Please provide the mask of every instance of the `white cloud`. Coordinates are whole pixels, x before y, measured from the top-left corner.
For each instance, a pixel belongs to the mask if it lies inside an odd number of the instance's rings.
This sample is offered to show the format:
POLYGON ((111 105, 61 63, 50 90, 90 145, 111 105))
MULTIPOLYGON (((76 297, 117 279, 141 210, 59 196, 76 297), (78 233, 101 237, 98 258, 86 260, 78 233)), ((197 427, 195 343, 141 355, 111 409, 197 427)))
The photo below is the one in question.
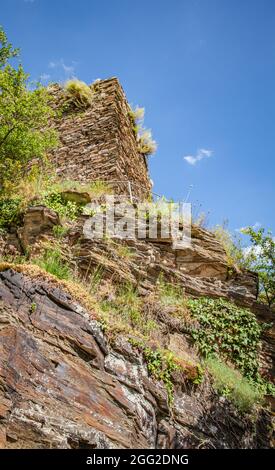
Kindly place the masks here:
POLYGON ((200 149, 198 149, 196 155, 188 155, 184 156, 184 160, 186 160, 190 165, 194 165, 199 161, 205 158, 211 157, 213 154, 213 152, 214 151, 202 148, 200 149))
POLYGON ((72 76, 75 72, 75 67, 76 63, 74 62, 73 61, 71 65, 66 64, 63 59, 60 59, 56 61, 50 61, 48 65, 48 67, 52 69, 59 68, 60 68, 65 72, 66 76, 72 76))

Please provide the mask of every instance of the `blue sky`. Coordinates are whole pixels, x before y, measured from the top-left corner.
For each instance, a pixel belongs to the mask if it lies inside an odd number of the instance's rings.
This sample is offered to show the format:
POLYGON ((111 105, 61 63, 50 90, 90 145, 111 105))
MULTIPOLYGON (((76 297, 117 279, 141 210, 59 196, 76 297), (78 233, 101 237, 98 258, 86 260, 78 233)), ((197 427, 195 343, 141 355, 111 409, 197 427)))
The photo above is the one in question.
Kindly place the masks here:
POLYGON ((127 0, 77 0, 0 0, 0 21, 13 44, 20 47, 23 65, 34 80, 41 77, 45 80, 64 80, 72 74, 89 83, 98 78, 118 76, 131 103, 144 106, 146 110, 145 125, 151 129, 158 144, 158 152, 150 159, 150 170, 155 192, 180 200, 185 199, 192 184, 191 200, 200 211, 209 212, 209 222, 211 226, 227 219, 232 230, 248 225, 261 224, 275 231, 274 203, 275 197, 274 173, 275 163, 275 0, 141 0, 134 2, 127 0))

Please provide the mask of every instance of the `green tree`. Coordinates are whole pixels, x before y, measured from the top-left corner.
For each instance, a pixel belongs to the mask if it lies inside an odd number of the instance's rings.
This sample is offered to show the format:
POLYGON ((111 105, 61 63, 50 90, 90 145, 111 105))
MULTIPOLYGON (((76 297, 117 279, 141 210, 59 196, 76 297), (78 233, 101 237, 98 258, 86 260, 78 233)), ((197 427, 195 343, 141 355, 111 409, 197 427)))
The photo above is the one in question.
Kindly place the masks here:
POLYGON ((0 68, 2 68, 6 64, 9 59, 17 56, 19 52, 19 50, 18 49, 14 49, 12 45, 9 43, 6 35, 2 27, 0 25, 0 68))
POLYGON ((250 269, 252 260, 250 254, 245 254, 243 249, 241 237, 236 234, 232 234, 228 229, 228 222, 229 221, 225 220, 222 225, 218 225, 213 228, 213 231, 216 237, 221 243, 226 253, 228 265, 230 267, 236 266, 242 269, 250 269))
POLYGON ((39 84, 36 85, 34 89, 30 89, 29 77, 24 71, 21 64, 16 69, 6 62, 11 58, 15 56, 17 53, 8 42, 4 32, 1 30, 0 42, 1 46, 0 51, 0 189, 4 190, 9 181, 21 176, 31 160, 36 159, 42 160, 46 153, 57 144, 57 139, 56 132, 48 127, 49 120, 54 116, 54 112, 50 105, 50 97, 46 89, 39 84))
POLYGON ((248 228, 242 229, 242 233, 249 235, 253 246, 249 250, 249 255, 251 259, 251 267, 259 276, 260 291, 259 293, 261 298, 268 303, 269 307, 273 307, 275 303, 275 242, 271 232, 269 230, 266 234, 264 228, 262 228, 256 231, 251 227, 246 227, 248 228))

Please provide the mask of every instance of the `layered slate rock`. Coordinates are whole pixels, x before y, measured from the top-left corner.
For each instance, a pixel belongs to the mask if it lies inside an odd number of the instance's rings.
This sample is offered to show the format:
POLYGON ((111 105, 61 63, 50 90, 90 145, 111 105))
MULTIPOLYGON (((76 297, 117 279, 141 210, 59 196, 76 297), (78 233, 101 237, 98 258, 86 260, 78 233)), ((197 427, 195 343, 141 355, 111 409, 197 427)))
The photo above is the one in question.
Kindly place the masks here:
MULTIPOLYGON (((32 277, 7 269, 0 273, 0 448, 172 448, 176 449, 198 447, 205 448, 270 447, 270 415, 263 411, 255 423, 250 422, 247 418, 239 416, 226 400, 218 398, 205 380, 203 387, 189 387, 182 376, 174 376, 175 390, 173 413, 168 405, 166 391, 161 383, 157 383, 148 376, 147 368, 140 353, 130 345, 126 338, 120 337, 110 346, 92 312, 88 312, 55 282, 38 277, 32 277)), ((171 335, 169 340, 173 348, 182 347, 182 339, 178 333, 171 335)), ((188 354, 188 344, 184 341, 185 354, 188 354)))
POLYGON ((56 212, 43 205, 29 207, 26 211, 24 215, 23 226, 18 229, 18 237, 22 246, 25 251, 32 246, 38 239, 42 234, 52 233, 53 226, 60 225, 59 215, 56 212))

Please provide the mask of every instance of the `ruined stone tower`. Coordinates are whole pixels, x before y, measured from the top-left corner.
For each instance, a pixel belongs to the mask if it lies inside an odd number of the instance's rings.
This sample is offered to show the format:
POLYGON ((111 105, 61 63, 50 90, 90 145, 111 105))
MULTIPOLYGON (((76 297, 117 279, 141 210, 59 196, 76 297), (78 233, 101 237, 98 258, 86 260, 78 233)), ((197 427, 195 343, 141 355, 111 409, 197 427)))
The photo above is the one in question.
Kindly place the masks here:
MULTIPOLYGON (((96 82, 96 92, 91 106, 85 112, 64 114, 56 123, 56 127, 59 133, 60 143, 59 148, 53 152, 52 160, 57 170, 58 175, 83 182, 88 182, 97 180, 110 182, 116 193, 129 194, 129 189, 137 199, 143 199, 150 194, 151 187, 146 159, 139 151, 129 115, 129 106, 123 90, 117 78, 112 78, 96 82), (131 182, 131 190, 129 184, 131 182)), ((58 97, 62 89, 57 85, 52 88, 52 92, 58 97)))

